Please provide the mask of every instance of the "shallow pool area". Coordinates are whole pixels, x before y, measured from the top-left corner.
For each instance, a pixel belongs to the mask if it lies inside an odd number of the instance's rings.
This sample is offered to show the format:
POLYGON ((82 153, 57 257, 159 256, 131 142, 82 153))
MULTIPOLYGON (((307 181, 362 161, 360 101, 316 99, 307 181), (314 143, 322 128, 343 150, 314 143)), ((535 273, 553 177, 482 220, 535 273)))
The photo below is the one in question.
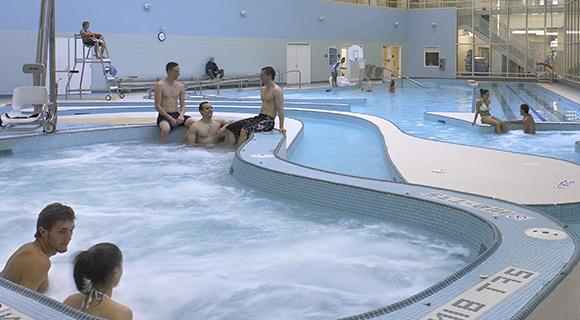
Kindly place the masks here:
POLYGON ((233 152, 217 149, 187 148, 180 146, 161 146, 154 144, 123 143, 96 145, 4 157, 0 163, 0 177, 11 182, 2 188, 3 205, 0 209, 0 227, 17 235, 1 241, 0 252, 8 253, 33 237, 29 226, 35 222, 37 212, 30 212, 30 208, 41 208, 48 203, 58 201, 71 205, 77 213, 76 229, 67 254, 54 256, 50 282, 62 284, 50 287, 48 295, 61 301, 74 290, 71 273, 74 252, 104 241, 117 243, 124 252, 124 276, 114 294, 115 298, 133 308, 136 319, 298 319, 334 318, 362 312, 401 300, 429 287, 462 267, 474 258, 474 253, 462 245, 409 226, 267 195, 235 182, 228 172, 233 152))
POLYGON ((304 128, 300 142, 295 148, 288 160, 303 165, 323 170, 361 177, 384 180, 393 180, 387 169, 384 146, 376 130, 343 121, 338 121, 316 117, 301 116, 296 118, 303 122, 304 128))
MULTIPOLYGON (((284 98, 297 99, 366 99, 367 103, 359 104, 355 103, 350 106, 352 112, 378 116, 393 122, 405 133, 422 138, 440 141, 550 157, 569 161, 580 164, 580 153, 575 151, 575 142, 580 140, 580 131, 539 131, 533 136, 524 135, 521 131, 514 130, 502 135, 479 133, 473 130, 456 127, 424 119, 424 112, 471 112, 473 89, 464 81, 429 80, 425 83, 428 88, 422 88, 408 83, 402 88, 398 88, 395 94, 387 93, 385 85, 376 85, 371 92, 362 92, 356 88, 348 89, 287 91, 284 98)), ((524 84, 520 87, 517 83, 496 85, 483 84, 482 87, 490 89, 491 95, 492 114, 502 119, 516 120, 521 118, 518 110, 521 103, 526 102, 536 107, 546 120, 577 121, 580 114, 580 105, 560 97, 534 84, 524 84)), ((241 94, 231 93, 230 96, 257 97, 255 92, 246 92, 241 94)), ((535 113, 536 123, 541 121, 535 113)))

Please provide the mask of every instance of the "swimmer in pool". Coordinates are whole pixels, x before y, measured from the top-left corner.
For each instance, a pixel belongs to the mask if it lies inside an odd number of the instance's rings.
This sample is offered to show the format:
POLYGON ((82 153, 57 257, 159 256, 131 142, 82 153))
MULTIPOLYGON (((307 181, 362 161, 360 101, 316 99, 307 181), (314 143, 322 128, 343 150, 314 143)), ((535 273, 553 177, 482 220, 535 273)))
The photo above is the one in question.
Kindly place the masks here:
POLYGON ((529 106, 526 104, 521 104, 520 107, 520 113, 523 117, 523 119, 521 120, 516 120, 508 121, 508 123, 518 124, 522 124, 523 126, 523 132, 527 134, 535 134, 536 132, 536 127, 534 119, 530 113, 529 115, 529 106))
POLYGON ((395 82, 394 80, 390 80, 390 83, 388 88, 388 92, 391 93, 395 93, 396 91, 395 82))

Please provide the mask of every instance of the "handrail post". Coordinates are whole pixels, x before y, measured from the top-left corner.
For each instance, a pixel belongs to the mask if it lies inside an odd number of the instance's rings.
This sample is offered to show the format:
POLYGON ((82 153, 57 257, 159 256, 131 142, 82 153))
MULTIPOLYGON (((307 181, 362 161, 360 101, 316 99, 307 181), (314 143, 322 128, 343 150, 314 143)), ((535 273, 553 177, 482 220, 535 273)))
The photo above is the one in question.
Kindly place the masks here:
POLYGON ((472 86, 473 90, 472 97, 472 104, 471 109, 472 113, 475 113, 476 109, 475 106, 477 98, 477 88, 479 87, 479 83, 473 80, 467 80, 468 84, 472 86))
MULTIPOLYGON (((43 59, 44 53, 45 47, 44 49, 45 41, 45 26, 47 6, 47 0, 41 0, 41 10, 39 22, 39 27, 37 37, 37 41, 36 64, 44 64, 43 59)), ((33 85, 38 86, 42 85, 40 80, 46 78, 45 73, 40 74, 33 74, 33 85)))

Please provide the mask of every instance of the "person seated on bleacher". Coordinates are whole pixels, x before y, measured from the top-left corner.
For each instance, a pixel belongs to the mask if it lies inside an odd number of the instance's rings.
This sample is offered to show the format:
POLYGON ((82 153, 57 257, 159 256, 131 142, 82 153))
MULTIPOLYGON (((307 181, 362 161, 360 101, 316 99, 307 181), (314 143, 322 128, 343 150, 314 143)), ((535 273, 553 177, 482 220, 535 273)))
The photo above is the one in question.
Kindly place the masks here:
POLYGON ((210 58, 206 65, 206 74, 211 78, 209 79, 214 79, 218 76, 220 77, 218 78, 223 78, 224 74, 224 70, 219 68, 215 62, 214 57, 210 57, 210 58))
POLYGON ((80 35, 82 39, 84 45, 94 47, 95 55, 99 58, 106 58, 102 55, 106 52, 106 44, 104 41, 104 35, 96 33, 92 33, 89 28, 90 26, 90 22, 85 20, 82 24, 82 28, 80 31, 80 35))

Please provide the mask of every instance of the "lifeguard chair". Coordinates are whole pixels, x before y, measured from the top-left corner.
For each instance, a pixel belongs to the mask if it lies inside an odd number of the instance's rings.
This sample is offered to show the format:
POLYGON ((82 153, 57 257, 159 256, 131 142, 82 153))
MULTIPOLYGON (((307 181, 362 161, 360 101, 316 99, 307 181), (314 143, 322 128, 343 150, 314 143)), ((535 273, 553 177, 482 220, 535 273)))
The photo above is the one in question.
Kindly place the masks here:
POLYGON ((11 112, 0 114, 0 127, 4 128, 12 126, 19 126, 24 125, 42 127, 45 133, 51 133, 55 131, 56 115, 56 108, 51 107, 49 101, 47 88, 42 86, 27 86, 23 87, 18 87, 13 90, 11 112), (22 108, 26 106, 32 106, 33 112, 25 112, 22 108))
MULTIPOLYGON (((69 70, 68 79, 65 92, 67 98, 69 94, 79 93, 79 97, 82 97, 83 92, 99 91, 99 89, 93 89, 83 88, 83 82, 85 70, 88 64, 100 64, 105 83, 105 87, 103 90, 107 92, 105 98, 106 102, 111 100, 115 91, 121 100, 125 98, 125 93, 120 90, 117 77, 116 78, 117 70, 112 66, 110 56, 108 52, 108 47, 105 46, 98 56, 96 56, 96 49, 94 45, 85 44, 81 41, 85 38, 79 34, 74 34, 74 66, 69 70), (71 81, 73 76, 80 73, 80 78, 78 90, 71 88, 71 81), (81 65, 80 72, 77 68, 77 65, 81 65), (95 58, 92 57, 92 51, 95 55, 95 58)), ((99 41, 104 42, 103 36, 99 34, 94 34, 99 37, 99 41)))

